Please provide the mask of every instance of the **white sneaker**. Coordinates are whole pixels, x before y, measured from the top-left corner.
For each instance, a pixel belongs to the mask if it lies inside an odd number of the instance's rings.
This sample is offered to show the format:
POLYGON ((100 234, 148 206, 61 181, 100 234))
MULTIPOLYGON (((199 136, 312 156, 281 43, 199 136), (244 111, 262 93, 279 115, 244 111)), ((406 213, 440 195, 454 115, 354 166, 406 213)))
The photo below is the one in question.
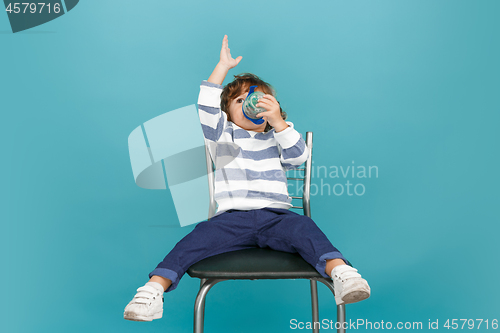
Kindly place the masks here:
POLYGON ((370 288, 366 280, 362 278, 355 268, 348 265, 339 265, 334 268, 331 273, 334 286, 336 304, 338 305, 358 302, 367 298, 370 296, 370 288))
POLYGON ((154 319, 158 319, 162 317, 163 309, 163 293, 151 286, 147 285, 137 288, 137 293, 124 309, 124 319, 136 321, 151 321, 154 319))

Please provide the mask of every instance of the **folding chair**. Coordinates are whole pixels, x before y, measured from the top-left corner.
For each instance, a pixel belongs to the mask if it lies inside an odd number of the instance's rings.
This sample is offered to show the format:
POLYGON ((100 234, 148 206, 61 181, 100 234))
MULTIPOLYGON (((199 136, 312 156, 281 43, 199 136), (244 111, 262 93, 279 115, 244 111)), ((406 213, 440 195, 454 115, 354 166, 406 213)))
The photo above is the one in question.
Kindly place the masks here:
MULTIPOLYGON (((204 322, 205 299, 209 290, 217 283, 227 280, 285 279, 310 279, 313 325, 313 333, 319 333, 319 316, 317 286, 317 281, 322 282, 334 293, 333 280, 324 277, 298 254, 272 250, 268 248, 252 248, 223 253, 206 258, 192 265, 187 271, 190 277, 200 278, 200 288, 195 301, 194 318, 194 333, 203 333, 204 322)), ((309 155, 304 168, 297 170, 304 171, 304 178, 286 177, 290 180, 303 181, 304 185, 301 197, 292 196, 293 199, 302 199, 302 206, 293 208, 301 208, 306 216, 311 217, 310 200, 311 168, 312 160, 312 132, 306 132, 306 145, 309 150, 309 155)), ((213 216, 215 212, 213 163, 207 147, 206 156, 210 198, 209 219, 213 216)), ((337 306, 337 332, 345 332, 344 325, 346 319, 345 304, 337 306)))

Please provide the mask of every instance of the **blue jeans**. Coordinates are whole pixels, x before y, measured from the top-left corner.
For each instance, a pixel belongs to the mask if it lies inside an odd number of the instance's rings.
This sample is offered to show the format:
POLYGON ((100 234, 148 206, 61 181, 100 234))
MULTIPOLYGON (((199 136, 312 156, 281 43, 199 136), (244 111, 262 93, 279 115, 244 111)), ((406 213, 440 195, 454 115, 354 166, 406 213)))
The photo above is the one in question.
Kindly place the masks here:
POLYGON ((326 236, 309 217, 285 209, 269 208, 248 211, 230 210, 214 217, 208 221, 198 223, 192 231, 179 241, 167 256, 157 266, 149 275, 149 279, 154 275, 162 276, 171 280, 172 284, 165 292, 175 290, 180 279, 191 265, 205 258, 222 253, 238 250, 258 247, 262 248, 266 247, 283 252, 298 253, 324 277, 329 277, 325 272, 326 260, 339 258, 351 265, 331 243, 326 236))

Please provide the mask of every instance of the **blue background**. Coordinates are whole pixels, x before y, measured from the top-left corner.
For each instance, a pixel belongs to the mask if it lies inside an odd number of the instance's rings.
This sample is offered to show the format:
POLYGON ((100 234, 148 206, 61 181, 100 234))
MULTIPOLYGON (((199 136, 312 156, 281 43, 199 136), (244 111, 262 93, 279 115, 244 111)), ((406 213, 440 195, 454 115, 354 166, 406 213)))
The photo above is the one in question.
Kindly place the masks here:
MULTIPOLYGON (((200 282, 186 275, 175 292, 165 294, 164 318, 149 323, 124 321, 122 311, 149 274, 175 244, 194 227, 180 228, 169 192, 140 189, 135 185, 128 155, 127 136, 142 123, 165 112, 197 102, 200 80, 207 79, 218 61, 222 37, 227 33, 232 55, 244 57, 224 83, 240 72, 253 72, 276 87, 279 100, 300 132, 314 131, 314 165, 335 166, 363 165, 379 167, 378 178, 350 180, 366 186, 364 196, 315 195, 312 199, 312 215, 319 226, 370 283, 373 295, 366 301, 346 306, 348 318, 375 321, 421 321, 426 329, 428 320, 460 318, 500 319, 499 215, 498 172, 500 60, 500 3, 495 0, 398 0, 234 2, 236 1, 81 1, 69 14, 30 30, 12 35, 6 14, 0 14, 1 65, 0 84, 2 127, 1 199, 2 301, 2 332, 192 332, 194 299, 200 282)), ((289 320, 310 321, 309 283, 305 280, 283 281, 230 281, 216 285, 207 296, 206 332, 291 332, 289 320)), ((320 319, 336 319, 334 299, 324 285, 320 285, 320 319)), ((346 179, 325 179, 329 184, 346 183, 346 179)))

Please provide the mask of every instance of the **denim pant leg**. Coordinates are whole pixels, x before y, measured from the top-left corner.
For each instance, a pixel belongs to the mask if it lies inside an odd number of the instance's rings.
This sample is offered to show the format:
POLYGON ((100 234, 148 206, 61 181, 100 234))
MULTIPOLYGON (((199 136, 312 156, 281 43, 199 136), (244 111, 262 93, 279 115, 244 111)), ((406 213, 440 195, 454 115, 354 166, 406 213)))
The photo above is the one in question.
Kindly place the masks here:
POLYGON ((214 217, 208 221, 198 223, 192 231, 179 241, 163 260, 157 266, 149 275, 149 279, 154 275, 162 276, 171 280, 172 284, 165 292, 169 292, 176 289, 180 279, 191 265, 205 258, 222 253, 254 247, 256 247, 255 228, 248 219, 252 217, 251 212, 239 211, 233 211, 231 212, 226 212, 214 217))
POLYGON ((324 277, 329 277, 325 272, 326 264, 326 260, 339 258, 343 260, 346 264, 350 265, 349 261, 345 259, 338 249, 334 247, 327 237, 319 228, 312 219, 306 216, 297 214, 289 210, 283 209, 266 208, 260 213, 266 217, 264 223, 259 225, 257 237, 259 246, 262 247, 268 246, 272 249, 285 252, 298 253, 324 277), (268 212, 272 212, 275 216, 270 216, 268 212))

